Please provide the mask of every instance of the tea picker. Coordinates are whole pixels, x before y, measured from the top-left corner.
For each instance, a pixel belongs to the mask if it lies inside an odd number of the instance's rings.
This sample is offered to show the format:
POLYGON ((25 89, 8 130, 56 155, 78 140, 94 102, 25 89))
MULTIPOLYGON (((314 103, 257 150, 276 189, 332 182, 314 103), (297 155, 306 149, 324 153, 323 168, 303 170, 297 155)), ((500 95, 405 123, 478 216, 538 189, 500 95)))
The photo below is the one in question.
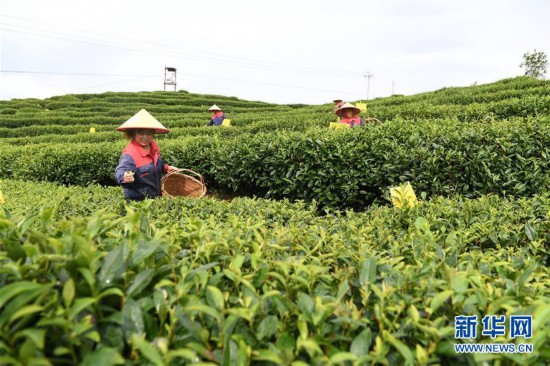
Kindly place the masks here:
POLYGON ((191 195, 187 192, 196 192, 200 191, 202 195, 192 193, 194 197, 203 196, 206 190, 202 176, 196 172, 195 175, 200 176, 199 187, 197 187, 197 179, 189 176, 180 178, 171 178, 169 187, 164 187, 166 180, 162 180, 162 175, 177 177, 182 169, 166 164, 161 156, 160 149, 154 138, 155 134, 164 134, 170 131, 148 112, 143 108, 119 127, 116 131, 122 131, 129 141, 122 153, 118 165, 115 169, 115 179, 123 188, 126 200, 139 201, 149 198, 155 198, 167 195, 173 196, 182 195, 191 195), (194 189, 181 189, 181 186, 191 185, 194 189))

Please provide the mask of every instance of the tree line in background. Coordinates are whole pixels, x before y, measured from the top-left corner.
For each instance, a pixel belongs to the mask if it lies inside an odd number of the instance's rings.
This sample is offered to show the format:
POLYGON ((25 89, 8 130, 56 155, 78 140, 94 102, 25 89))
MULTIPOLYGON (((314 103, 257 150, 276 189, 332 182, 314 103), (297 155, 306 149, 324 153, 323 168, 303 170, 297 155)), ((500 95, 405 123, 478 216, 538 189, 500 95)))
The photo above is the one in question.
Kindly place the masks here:
POLYGON ((543 79, 546 73, 548 66, 548 59, 545 53, 541 51, 537 51, 536 48, 532 53, 526 52, 523 56, 524 61, 520 65, 520 67, 525 68, 525 76, 531 76, 536 78, 543 79))

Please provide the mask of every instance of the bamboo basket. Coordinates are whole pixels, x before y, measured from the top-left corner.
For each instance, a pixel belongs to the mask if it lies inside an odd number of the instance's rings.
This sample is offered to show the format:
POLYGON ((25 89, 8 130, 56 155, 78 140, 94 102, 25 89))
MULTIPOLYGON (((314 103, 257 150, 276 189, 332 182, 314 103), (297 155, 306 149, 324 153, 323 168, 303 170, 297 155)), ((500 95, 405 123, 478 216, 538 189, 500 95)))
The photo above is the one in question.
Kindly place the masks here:
POLYGON ((162 196, 167 197, 184 196, 200 198, 206 194, 206 185, 202 176, 198 173, 189 169, 180 169, 176 172, 170 172, 161 179, 161 186, 162 196), (185 172, 193 175, 183 174, 180 172, 185 172))

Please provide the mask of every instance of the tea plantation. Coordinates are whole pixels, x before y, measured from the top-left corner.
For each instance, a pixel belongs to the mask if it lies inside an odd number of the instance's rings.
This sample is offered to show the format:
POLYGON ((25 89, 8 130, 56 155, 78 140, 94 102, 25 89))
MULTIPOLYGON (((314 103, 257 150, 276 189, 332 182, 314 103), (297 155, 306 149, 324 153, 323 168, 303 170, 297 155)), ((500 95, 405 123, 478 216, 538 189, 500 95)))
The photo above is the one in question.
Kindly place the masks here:
POLYGON ((328 125, 336 119, 331 105, 278 105, 182 91, 67 95, 45 99, 16 99, 0 103, 0 364, 13 365, 414 365, 548 365, 550 355, 550 82, 521 77, 479 86, 452 88, 410 96, 395 96, 369 101, 366 114, 383 121, 352 129, 328 130, 328 125), (176 198, 127 203, 112 176, 126 142, 116 128, 143 107, 172 131, 156 137, 166 163, 203 173, 211 194, 202 199, 176 198), (388 188, 410 181, 420 201, 417 206, 399 209, 390 205, 388 188), (215 103, 223 109, 235 128, 207 127, 209 106, 215 103), (459 353, 456 345, 504 346, 509 351, 486 353, 459 353), (475 315, 477 322, 465 337, 459 321, 475 315), (515 327, 511 320, 517 316, 531 316, 529 326, 515 327))

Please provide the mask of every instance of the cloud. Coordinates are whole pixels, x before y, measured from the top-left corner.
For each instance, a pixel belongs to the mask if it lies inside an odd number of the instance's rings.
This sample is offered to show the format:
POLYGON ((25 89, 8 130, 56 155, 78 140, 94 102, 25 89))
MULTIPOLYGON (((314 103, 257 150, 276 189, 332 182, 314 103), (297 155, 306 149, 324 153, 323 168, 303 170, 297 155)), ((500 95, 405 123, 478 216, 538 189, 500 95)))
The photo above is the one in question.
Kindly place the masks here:
MULTIPOLYGON (((139 75, 163 75, 164 65, 178 68, 178 88, 205 93, 222 94, 281 103, 322 103, 340 94, 351 100, 366 97, 366 80, 361 76, 368 70, 372 73, 370 97, 390 95, 393 87, 402 86, 405 93, 415 93, 445 86, 467 85, 477 80, 491 81, 520 74, 519 66, 523 53, 535 48, 550 53, 550 24, 546 20, 550 5, 549 1, 527 0, 518 6, 517 2, 504 0, 472 1, 353 1, 256 1, 158 1, 54 0, 46 2, 35 0, 3 0, 2 7, 5 16, 0 18, 4 30, 1 37, 2 69, 58 71, 103 74, 129 74, 127 78, 26 75, 23 85, 33 78, 33 92, 59 90, 60 94, 83 91, 132 90, 162 90, 162 79, 138 78, 139 75)), ((5 79, 24 76, 2 73, 2 99, 24 91, 5 79)))

